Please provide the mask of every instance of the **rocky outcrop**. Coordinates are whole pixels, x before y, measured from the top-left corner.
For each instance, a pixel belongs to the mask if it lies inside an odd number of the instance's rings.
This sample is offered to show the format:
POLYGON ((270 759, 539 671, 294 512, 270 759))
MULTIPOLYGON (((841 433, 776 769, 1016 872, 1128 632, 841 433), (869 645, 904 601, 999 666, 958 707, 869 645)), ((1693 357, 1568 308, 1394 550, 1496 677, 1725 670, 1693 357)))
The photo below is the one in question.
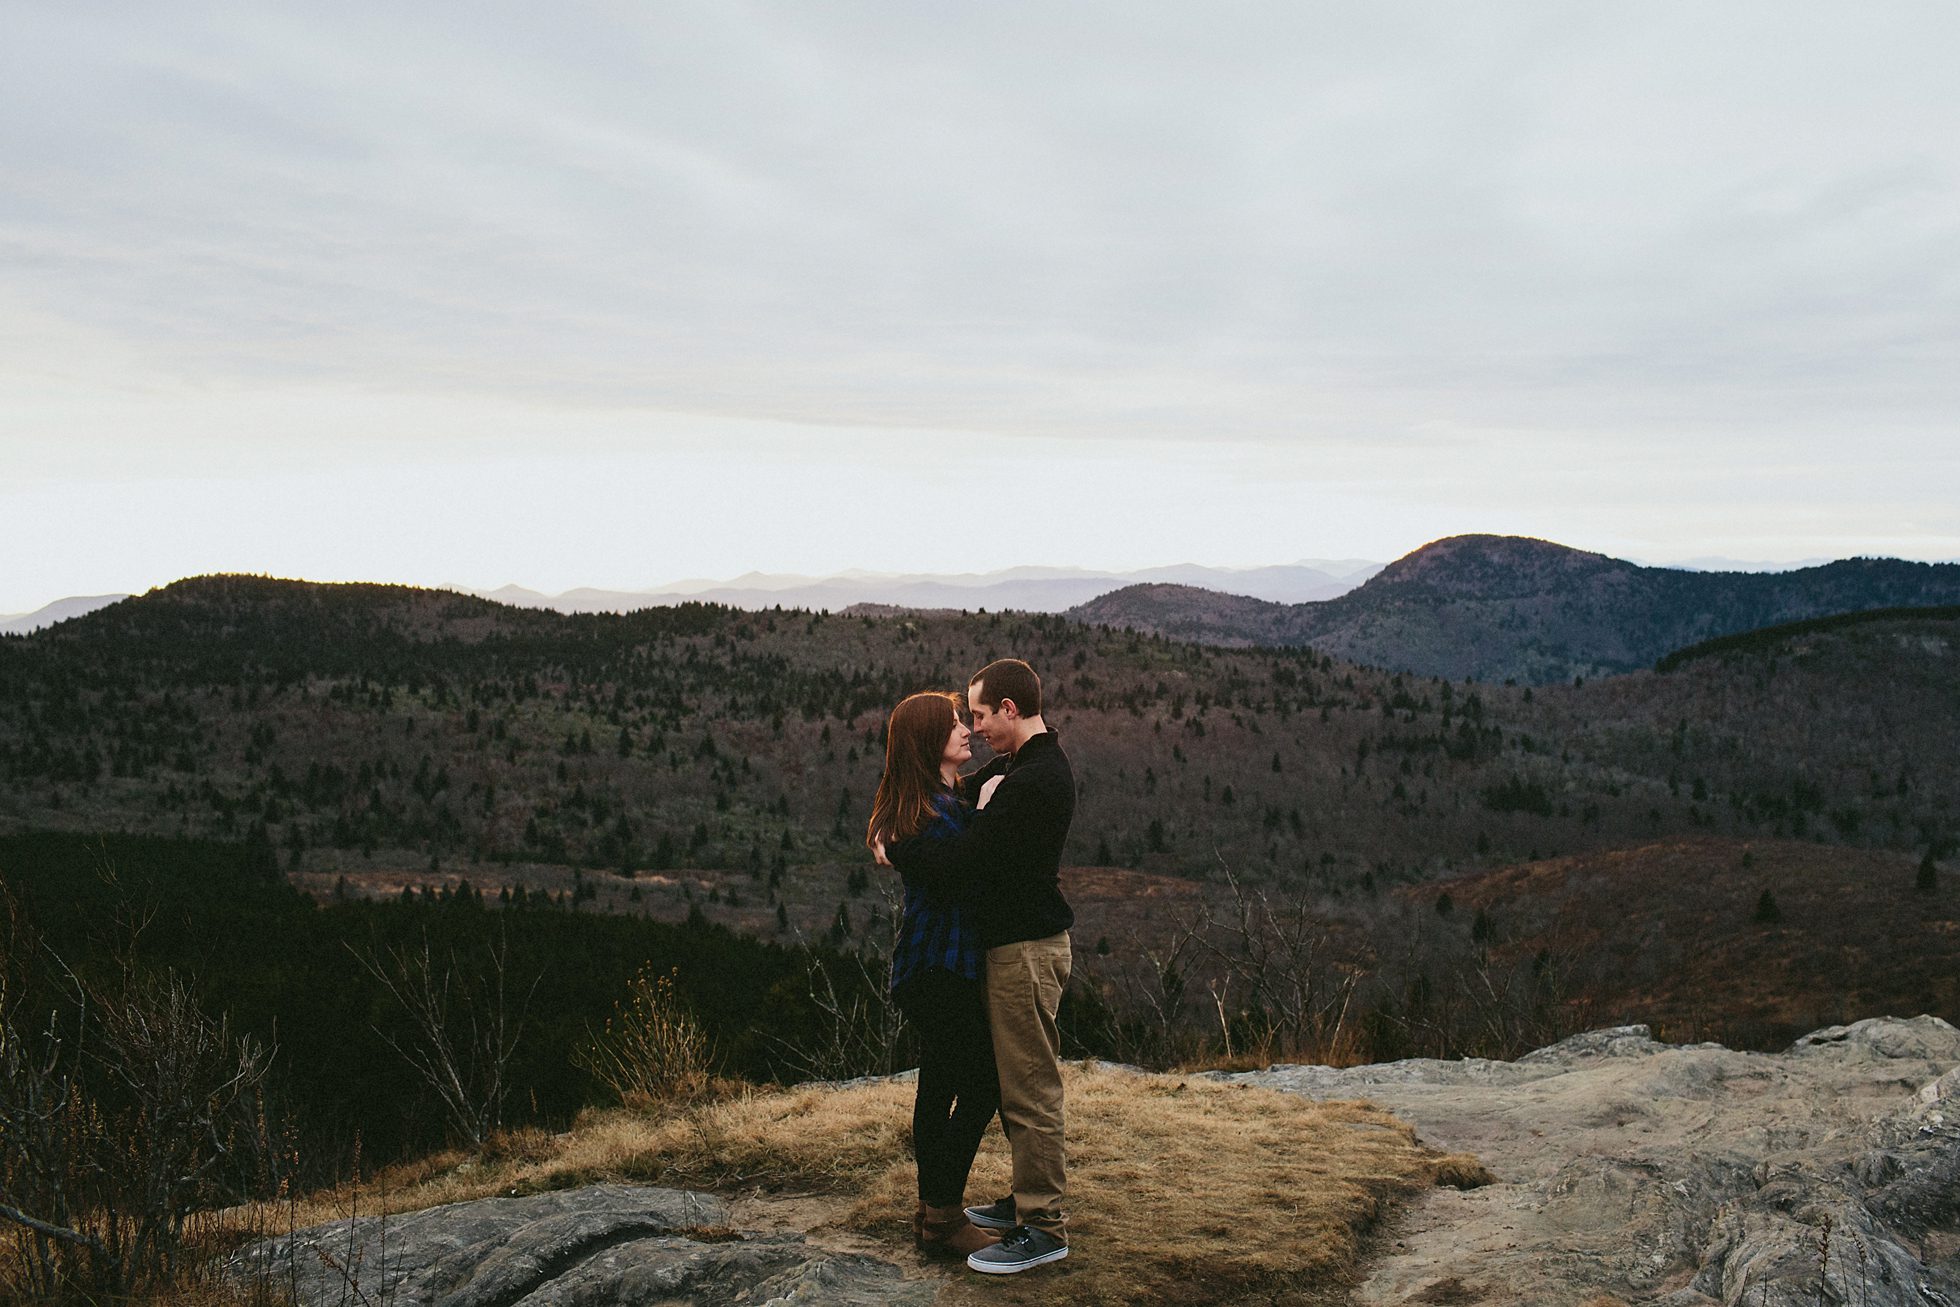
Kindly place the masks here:
MULTIPOLYGON (((1356 1307, 1440 1303, 1583 1307, 1938 1307, 1960 1307, 1960 1030, 1934 1017, 1871 1020, 1813 1032, 1781 1054, 1739 1053, 1715 1044, 1663 1045, 1642 1025, 1588 1032, 1510 1062, 1414 1060, 1350 1068, 1286 1066, 1213 1078, 1326 1099, 1369 1099, 1413 1123, 1431 1146, 1476 1154, 1498 1181, 1477 1189, 1429 1189, 1382 1230, 1352 1299, 1356 1307)), ((291 1291, 299 1307, 366 1302, 408 1307, 589 1307, 649 1303, 728 1307, 773 1304, 931 1304, 948 1279, 913 1260, 899 1266, 872 1242, 818 1244, 804 1232, 824 1225, 810 1215, 768 1218, 710 1195, 656 1187, 599 1185, 573 1191, 477 1200, 392 1217, 333 1222, 248 1248, 233 1261, 237 1278, 291 1291)))
POLYGON ((905 1278, 899 1267, 868 1256, 820 1250, 796 1234, 743 1234, 728 1228, 729 1208, 719 1197, 674 1189, 621 1185, 598 1185, 570 1191, 456 1203, 407 1214, 338 1221, 255 1245, 233 1261, 234 1279, 290 1291, 299 1307, 368 1302, 413 1307, 621 1307, 631 1304, 689 1304, 693 1307, 760 1307, 764 1304, 837 1304, 841 1307, 931 1303, 938 1285, 905 1278))
POLYGON ((1588 1033, 1511 1062, 1417 1060, 1345 1069, 1287 1066, 1221 1078, 1324 1098, 1368 1098, 1412 1122, 1431 1145, 1478 1154, 1500 1183, 1471 1191, 1431 1190, 1386 1234, 1357 1304, 1452 1303, 1771 1307, 1960 1305, 1960 1031, 1936 1017, 1911 1020, 1879 1019, 1814 1032, 1779 1055, 1734 1052, 1718 1045, 1669 1046, 1638 1026, 1588 1033))

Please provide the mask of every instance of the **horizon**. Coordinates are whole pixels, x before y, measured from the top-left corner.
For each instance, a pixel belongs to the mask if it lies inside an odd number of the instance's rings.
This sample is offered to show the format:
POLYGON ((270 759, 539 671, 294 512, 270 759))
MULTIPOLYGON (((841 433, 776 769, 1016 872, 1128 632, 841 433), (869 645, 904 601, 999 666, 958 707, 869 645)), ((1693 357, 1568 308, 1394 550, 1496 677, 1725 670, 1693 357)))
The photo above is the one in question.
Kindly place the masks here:
POLYGON ((1071 559, 1119 573, 1195 560, 1235 568, 1306 556, 1395 559, 1428 540, 1472 532, 1536 536, 1624 559, 1960 558, 1960 275, 1960 121, 1938 32, 1960 37, 1960 13, 1919 4, 1572 7, 1544 1, 1444 16, 1418 6, 1217 15, 1148 2, 1115 16, 1021 3, 970 11, 905 6, 491 10, 469 20, 358 1, 327 14, 280 0, 250 10, 189 0, 112 17, 70 7, 21 12, 0 57, 0 494, 0 611, 224 570, 338 579, 630 590, 743 572, 980 571, 1071 559))
MULTIPOLYGON (((996 585, 1004 574, 1017 571, 1122 578, 1153 571, 1190 568, 1224 572, 1242 572, 1265 568, 1312 567, 1318 563, 1362 563, 1363 569, 1383 567, 1438 541, 1430 541, 1389 559, 1332 558, 1238 565, 1179 562, 1120 569, 1061 564, 1026 564, 983 572, 902 572, 855 568, 820 574, 750 571, 727 577, 686 577, 638 586, 573 585, 549 590, 513 581, 490 585, 454 581, 425 582, 385 577, 330 577, 285 575, 232 568, 174 577, 137 588, 55 596, 30 607, 9 609, 0 601, 0 619, 19 619, 71 600, 137 597, 181 582, 216 575, 242 575, 301 584, 376 584, 455 592, 494 600, 499 593, 513 590, 550 601, 583 591, 634 596, 686 598, 688 590, 753 589, 766 594, 774 587, 760 584, 742 585, 744 581, 786 582, 782 589, 838 580, 923 580, 955 585, 970 578, 996 585)), ((1644 568, 1714 572, 1770 572, 1791 571, 1861 558, 1947 565, 1960 564, 1960 558, 1909 558, 1885 554, 1854 554, 1836 558, 1811 558, 1784 560, 1712 558, 1707 557, 1671 560, 1634 559, 1608 555, 1644 568)), ((1535 539, 1569 548, 1576 548, 1544 537, 1513 537, 1535 539)))

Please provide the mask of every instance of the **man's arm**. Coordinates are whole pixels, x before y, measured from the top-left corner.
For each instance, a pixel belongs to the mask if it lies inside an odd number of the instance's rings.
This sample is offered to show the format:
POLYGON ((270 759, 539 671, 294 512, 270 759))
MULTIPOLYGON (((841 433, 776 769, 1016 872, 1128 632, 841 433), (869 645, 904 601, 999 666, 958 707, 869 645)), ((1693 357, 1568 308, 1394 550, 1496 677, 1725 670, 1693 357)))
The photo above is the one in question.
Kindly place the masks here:
MULTIPOLYGON (((971 774, 956 778, 955 787, 960 798, 969 806, 977 809, 980 803, 982 787, 989 781, 1004 778, 1012 755, 996 755, 993 759, 971 774)), ((889 848, 881 842, 874 847, 874 861, 880 866, 889 868, 897 866, 891 859, 889 848)))
POLYGON ((1010 755, 997 755, 986 764, 972 773, 959 778, 958 784, 961 795, 970 805, 976 804, 981 790, 987 781, 1000 777, 1004 777, 1011 759, 1010 755))
MULTIPOLYGON (((941 838, 914 837, 886 850, 895 867, 918 878, 930 891, 945 894, 968 894, 984 888, 1001 867, 1011 862, 1017 845, 1039 826, 1039 820, 1049 800, 1037 784, 1015 784, 1015 777, 1007 777, 997 789, 987 807, 975 812, 965 831, 941 838)), ((988 780, 985 768, 972 779, 988 780)))

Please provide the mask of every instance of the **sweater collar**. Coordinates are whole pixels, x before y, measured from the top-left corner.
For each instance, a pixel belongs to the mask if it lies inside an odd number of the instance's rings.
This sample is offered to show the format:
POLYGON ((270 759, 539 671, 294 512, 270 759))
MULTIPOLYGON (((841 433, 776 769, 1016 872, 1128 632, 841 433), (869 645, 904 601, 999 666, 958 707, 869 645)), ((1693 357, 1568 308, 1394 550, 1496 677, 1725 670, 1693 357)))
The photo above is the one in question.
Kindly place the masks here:
POLYGON ((1059 740, 1058 731, 1052 727, 1039 734, 1030 738, 1012 755, 1007 769, 1011 771, 1032 754, 1037 755, 1048 750, 1059 748, 1059 740))

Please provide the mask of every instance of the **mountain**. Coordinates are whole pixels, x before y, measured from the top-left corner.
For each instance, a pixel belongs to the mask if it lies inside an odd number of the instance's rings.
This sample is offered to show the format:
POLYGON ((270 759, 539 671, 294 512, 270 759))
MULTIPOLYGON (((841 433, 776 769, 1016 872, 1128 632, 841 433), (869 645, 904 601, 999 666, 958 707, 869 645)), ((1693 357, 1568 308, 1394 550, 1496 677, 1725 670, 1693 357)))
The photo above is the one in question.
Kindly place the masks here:
POLYGON ((1723 635, 1837 613, 1960 603, 1960 565, 1860 558, 1776 573, 1708 573, 1649 567, 1524 537, 1469 535, 1442 539, 1409 553, 1349 593, 1318 603, 1278 604, 1172 586, 1132 586, 1068 610, 1074 620, 1223 645, 1305 645, 1350 661, 1430 675, 1539 684, 1639 669, 1674 649, 1723 635))
POLYGON ((513 585, 492 591, 464 591, 503 603, 567 612, 621 612, 681 602, 710 602, 755 611, 776 607, 836 611, 864 604, 923 609, 1059 612, 1130 584, 1173 583, 1291 603, 1325 600, 1343 594, 1379 571, 1382 565, 1356 558, 1237 569, 1183 564, 1124 572, 1049 567, 1020 567, 968 574, 900 574, 851 571, 824 577, 753 572, 728 580, 689 579, 642 592, 583 588, 552 596, 513 585))
MULTIPOLYGON (((1169 582, 1293 603, 1330 599, 1346 592, 1381 570, 1381 563, 1343 558, 1239 569, 1183 564, 1124 572, 1042 567, 1019 567, 978 574, 901 574, 849 571, 826 577, 751 572, 729 580, 688 579, 645 591, 580 587, 554 595, 512 584, 488 591, 458 585, 447 588, 510 606, 570 613, 622 613, 655 606, 702 602, 755 611, 778 607, 836 612, 867 603, 897 608, 1043 612, 1059 612, 1130 584, 1169 582)), ((0 635, 29 633, 130 597, 118 594, 64 598, 28 614, 0 615, 0 635)))
POLYGON ((122 594, 70 597, 55 601, 31 613, 0 616, 0 635, 25 634, 86 614, 130 597, 122 594))

